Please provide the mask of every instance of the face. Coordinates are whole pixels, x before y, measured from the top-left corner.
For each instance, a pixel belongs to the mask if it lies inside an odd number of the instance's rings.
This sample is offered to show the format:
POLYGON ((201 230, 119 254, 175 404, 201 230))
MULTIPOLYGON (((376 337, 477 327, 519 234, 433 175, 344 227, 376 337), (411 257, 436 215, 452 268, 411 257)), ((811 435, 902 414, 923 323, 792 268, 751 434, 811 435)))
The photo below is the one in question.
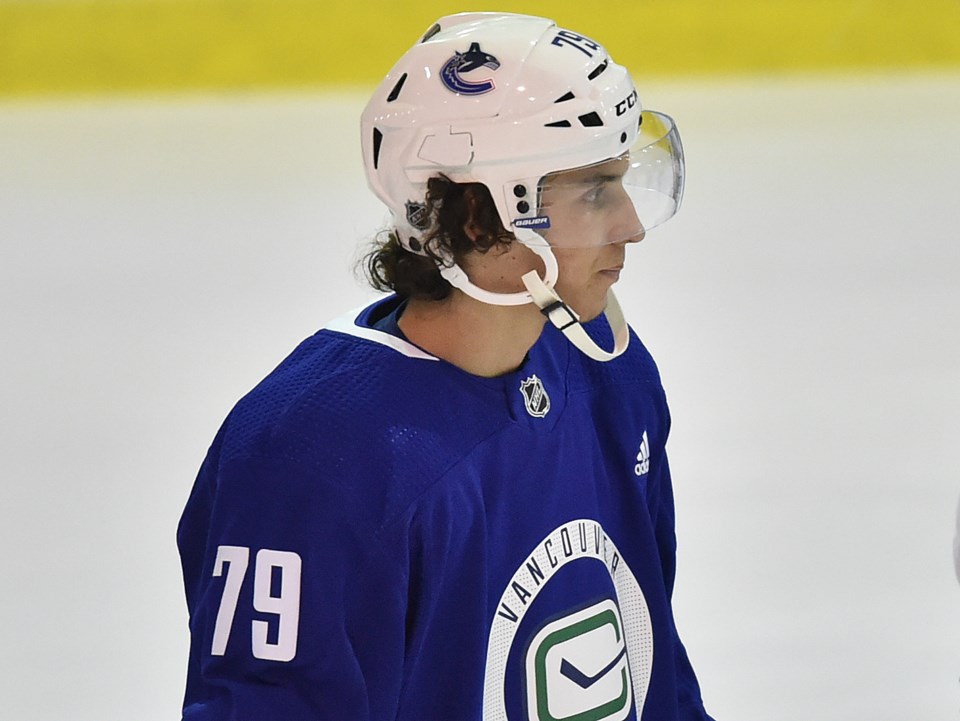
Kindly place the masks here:
POLYGON ((542 234, 550 244, 558 261, 559 275, 556 291, 586 322, 596 317, 605 309, 607 292, 618 279, 624 264, 626 244, 643 240, 644 232, 633 205, 621 182, 628 165, 626 156, 588 167, 554 174, 545 178, 542 188, 542 211, 551 218, 551 228, 542 234))
MULTIPOLYGON (((591 166, 547 175, 541 186, 541 211, 550 217, 551 228, 542 232, 557 260, 559 272, 556 290, 566 303, 574 309, 583 321, 590 321, 605 310, 608 290, 618 279, 624 264, 626 244, 643 240, 644 230, 622 182, 628 166, 628 157, 624 156, 591 166)), ((528 248, 515 241, 502 249, 494 249, 486 253, 472 253, 462 261, 462 266, 474 283, 487 290, 497 293, 523 292, 521 276, 531 269, 544 274, 543 262, 528 248)))

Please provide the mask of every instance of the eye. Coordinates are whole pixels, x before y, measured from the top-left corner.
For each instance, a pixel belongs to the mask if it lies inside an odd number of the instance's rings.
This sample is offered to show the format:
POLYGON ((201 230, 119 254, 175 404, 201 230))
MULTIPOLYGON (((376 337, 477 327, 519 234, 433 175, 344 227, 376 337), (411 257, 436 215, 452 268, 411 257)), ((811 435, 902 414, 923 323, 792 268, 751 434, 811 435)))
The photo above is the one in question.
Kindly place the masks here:
POLYGON ((602 203, 604 198, 606 184, 600 184, 593 187, 587 192, 584 194, 583 199, 587 203, 596 205, 602 203))

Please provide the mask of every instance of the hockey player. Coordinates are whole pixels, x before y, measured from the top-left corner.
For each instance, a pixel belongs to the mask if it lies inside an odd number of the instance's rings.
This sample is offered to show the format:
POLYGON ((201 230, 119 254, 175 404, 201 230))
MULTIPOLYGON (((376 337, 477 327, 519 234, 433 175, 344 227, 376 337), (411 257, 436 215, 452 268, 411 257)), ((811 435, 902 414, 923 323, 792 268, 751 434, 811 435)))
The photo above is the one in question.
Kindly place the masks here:
POLYGON ((624 264, 625 249, 678 209, 684 166, 679 138, 669 116, 643 110, 630 76, 597 42, 537 17, 481 13, 444 17, 400 60, 371 98, 362 118, 363 157, 370 186, 393 212, 394 228, 367 258, 374 285, 395 292, 311 336, 232 410, 211 446, 183 515, 178 533, 192 636, 183 718, 196 721, 441 720, 705 721, 698 684, 676 630, 671 605, 675 566, 674 507, 665 446, 670 420, 656 366, 625 322, 611 290, 624 264))

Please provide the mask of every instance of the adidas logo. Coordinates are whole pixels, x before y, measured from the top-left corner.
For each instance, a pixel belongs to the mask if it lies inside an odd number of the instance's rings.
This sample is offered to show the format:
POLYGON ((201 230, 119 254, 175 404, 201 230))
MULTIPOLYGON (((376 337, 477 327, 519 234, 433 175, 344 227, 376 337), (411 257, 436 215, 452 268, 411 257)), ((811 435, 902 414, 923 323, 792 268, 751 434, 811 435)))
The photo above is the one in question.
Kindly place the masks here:
POLYGON ((635 473, 638 477, 648 473, 650 465, 650 452, 648 436, 646 430, 643 433, 639 451, 636 458, 637 462, 635 469, 635 473))

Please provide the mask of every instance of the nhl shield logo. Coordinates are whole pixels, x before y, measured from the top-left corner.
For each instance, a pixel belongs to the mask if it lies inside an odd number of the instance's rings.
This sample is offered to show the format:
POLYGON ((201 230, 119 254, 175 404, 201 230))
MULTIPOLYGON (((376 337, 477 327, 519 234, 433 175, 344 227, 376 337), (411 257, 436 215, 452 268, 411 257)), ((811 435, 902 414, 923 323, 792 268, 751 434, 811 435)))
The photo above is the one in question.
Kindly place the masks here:
POLYGON ((430 224, 430 220, 426 204, 415 201, 407 200, 405 204, 407 222, 414 228, 422 231, 427 229, 430 224))
POLYGON ((533 417, 542 418, 546 416, 550 409, 550 399, 546 392, 542 382, 535 374, 520 383, 520 390, 524 398, 525 406, 528 413, 533 417))

